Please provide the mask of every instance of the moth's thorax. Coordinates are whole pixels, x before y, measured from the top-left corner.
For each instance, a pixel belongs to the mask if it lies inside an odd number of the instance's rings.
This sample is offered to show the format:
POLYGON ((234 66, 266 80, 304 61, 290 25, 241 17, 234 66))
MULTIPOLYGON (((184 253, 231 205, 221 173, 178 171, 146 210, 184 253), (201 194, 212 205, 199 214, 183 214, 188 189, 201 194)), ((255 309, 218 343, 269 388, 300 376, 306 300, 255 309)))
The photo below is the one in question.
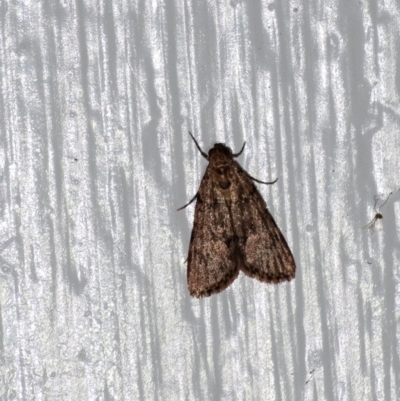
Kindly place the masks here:
POLYGON ((229 147, 222 143, 215 143, 213 147, 213 148, 210 149, 208 154, 210 158, 218 154, 225 155, 230 158, 232 158, 232 151, 229 147))
POLYGON ((216 143, 212 149, 211 148, 208 155, 209 157, 209 162, 213 175, 213 179, 222 190, 226 190, 230 187, 232 179, 232 171, 233 163, 232 152, 230 148, 225 145, 220 143, 216 143))

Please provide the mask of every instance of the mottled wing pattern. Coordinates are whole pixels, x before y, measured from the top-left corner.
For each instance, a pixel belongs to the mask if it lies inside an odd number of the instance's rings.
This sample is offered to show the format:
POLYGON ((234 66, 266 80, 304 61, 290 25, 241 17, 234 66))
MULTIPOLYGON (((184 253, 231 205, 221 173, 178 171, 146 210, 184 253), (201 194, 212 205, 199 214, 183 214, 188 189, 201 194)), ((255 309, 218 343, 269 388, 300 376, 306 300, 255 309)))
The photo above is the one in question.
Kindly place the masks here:
POLYGON ((296 268, 294 259, 285 239, 268 210, 265 202, 251 178, 241 167, 236 161, 233 161, 233 169, 236 176, 232 181, 231 192, 232 203, 231 208, 234 224, 234 229, 238 238, 240 252, 243 256, 243 263, 240 267, 243 272, 250 277, 254 277, 263 282, 270 283, 278 283, 284 281, 288 281, 294 278, 296 268))
POLYGON ((219 187, 213 182, 211 169, 209 165, 201 182, 197 197, 194 221, 194 225, 191 236, 187 263, 188 267, 187 274, 188 288, 191 295, 198 298, 220 292, 229 286, 237 276, 239 271, 239 260, 237 239, 234 233, 228 207, 219 187))

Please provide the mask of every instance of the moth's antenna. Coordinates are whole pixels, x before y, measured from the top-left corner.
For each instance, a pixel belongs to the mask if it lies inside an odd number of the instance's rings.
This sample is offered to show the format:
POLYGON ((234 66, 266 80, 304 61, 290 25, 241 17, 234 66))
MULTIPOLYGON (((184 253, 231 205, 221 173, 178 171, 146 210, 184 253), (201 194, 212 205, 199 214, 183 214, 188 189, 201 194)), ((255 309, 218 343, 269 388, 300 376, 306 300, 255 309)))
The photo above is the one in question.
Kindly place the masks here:
POLYGON ((274 181, 270 182, 264 182, 257 179, 251 176, 249 176, 251 179, 257 182, 262 184, 271 185, 277 182, 278 178, 277 177, 274 181))
POLYGON ((246 143, 245 141, 241 149, 238 153, 234 154, 232 154, 232 157, 236 158, 236 157, 240 156, 244 149, 246 144, 246 143))
POLYGON ((189 132, 189 133, 196 145, 196 146, 202 155, 202 156, 208 160, 208 155, 204 152, 203 152, 198 143, 190 131, 189 132))

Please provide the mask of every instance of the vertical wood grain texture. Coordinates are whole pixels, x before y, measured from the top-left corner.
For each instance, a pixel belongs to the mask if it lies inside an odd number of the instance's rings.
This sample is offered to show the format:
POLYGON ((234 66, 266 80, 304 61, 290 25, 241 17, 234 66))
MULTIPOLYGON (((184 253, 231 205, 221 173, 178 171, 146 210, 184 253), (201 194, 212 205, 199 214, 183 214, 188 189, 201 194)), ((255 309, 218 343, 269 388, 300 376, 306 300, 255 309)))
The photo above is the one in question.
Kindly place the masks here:
POLYGON ((400 7, 397 1, 260 1, 149 0, 0 1, 0 400, 40 400, 397 400, 400 396, 400 346, 399 341, 400 283, 400 7), (186 131, 191 130, 205 150, 220 141, 237 151, 248 141, 240 162, 252 176, 268 181, 280 177, 273 187, 258 186, 294 254, 298 270, 295 281, 277 286, 263 284, 242 275, 224 293, 200 300, 190 298, 186 285, 186 258, 194 207, 175 212, 194 195, 206 166, 186 131), (360 228, 374 217, 374 195, 384 198, 392 194, 373 233, 360 228))

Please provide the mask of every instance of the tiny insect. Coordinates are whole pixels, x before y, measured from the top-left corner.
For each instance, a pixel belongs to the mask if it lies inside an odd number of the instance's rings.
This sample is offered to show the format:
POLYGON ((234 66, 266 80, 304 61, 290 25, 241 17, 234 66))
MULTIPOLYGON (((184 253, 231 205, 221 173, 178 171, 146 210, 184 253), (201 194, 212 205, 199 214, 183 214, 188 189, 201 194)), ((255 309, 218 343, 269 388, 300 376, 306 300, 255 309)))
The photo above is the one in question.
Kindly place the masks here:
POLYGON ((376 222, 383 219, 383 215, 380 212, 381 209, 387 202, 392 193, 391 191, 384 202, 384 203, 377 208, 376 207, 379 199, 380 198, 376 196, 375 198, 375 202, 374 207, 375 215, 374 217, 369 223, 362 227, 362 229, 368 229, 373 233, 375 229, 376 222))
POLYGON ((191 236, 187 261, 187 281, 190 295, 197 298, 210 296, 226 289, 236 278, 240 271, 265 283, 280 283, 294 278, 296 267, 294 259, 285 239, 268 210, 266 204, 253 181, 271 186, 277 179, 271 182, 263 182, 250 176, 234 159, 242 154, 246 143, 238 153, 233 154, 231 149, 222 143, 216 143, 207 154, 203 152, 193 135, 189 133, 202 156, 209 162, 197 193, 189 202, 177 210, 182 210, 196 200, 193 230, 191 236))

